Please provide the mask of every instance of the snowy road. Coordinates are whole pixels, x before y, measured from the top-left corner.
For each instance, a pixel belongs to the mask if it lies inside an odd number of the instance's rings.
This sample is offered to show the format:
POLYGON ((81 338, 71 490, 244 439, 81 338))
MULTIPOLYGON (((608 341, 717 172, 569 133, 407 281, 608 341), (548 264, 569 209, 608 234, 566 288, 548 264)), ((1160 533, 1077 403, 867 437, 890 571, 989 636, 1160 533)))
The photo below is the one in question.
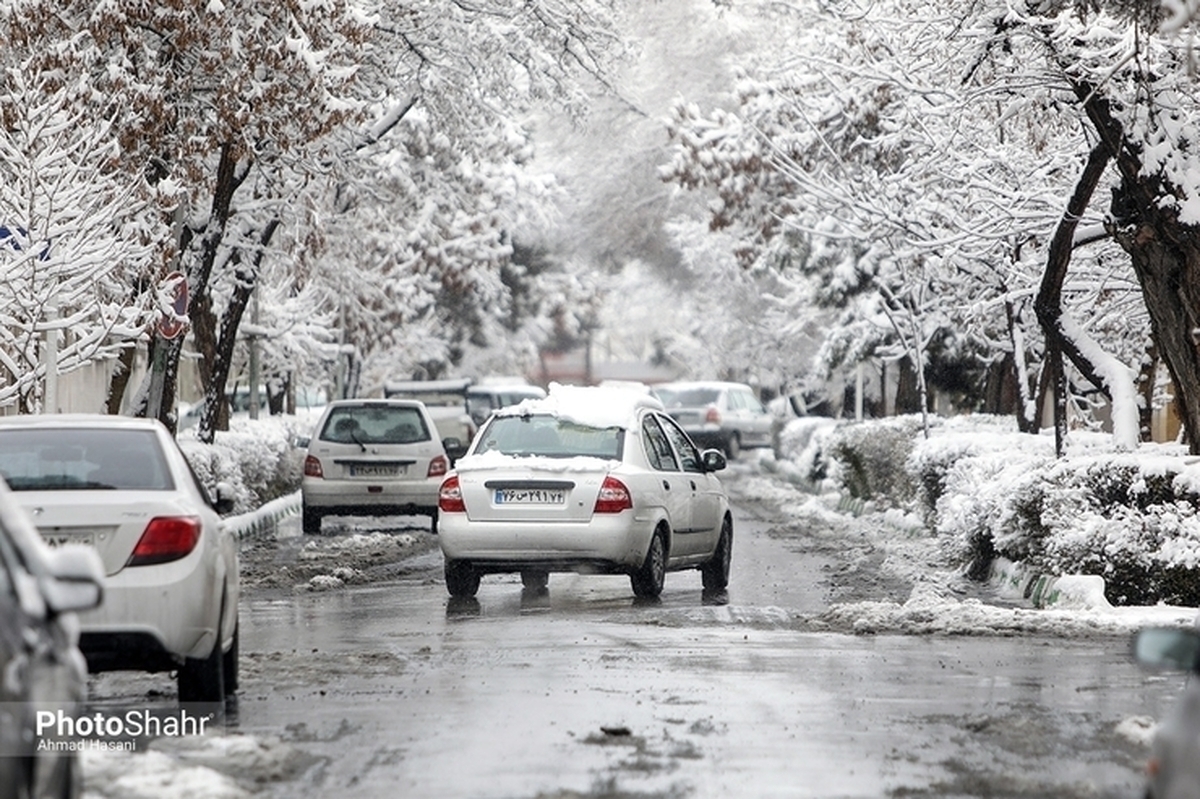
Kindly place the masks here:
MULTIPOLYGON (((1181 687, 1177 678, 1149 678, 1130 663, 1125 636, 966 636, 856 635, 820 627, 830 599, 903 601, 909 589, 857 522, 780 515, 764 505, 738 507, 738 535, 727 605, 704 602, 698 572, 670 574, 661 603, 635 603, 626 578, 552 575, 548 597, 525 597, 517 578, 486 577, 476 603, 451 603, 440 580, 437 552, 417 556, 385 581, 321 591, 252 590, 242 608, 243 683, 229 737, 216 741, 159 741, 152 748, 168 762, 139 781, 127 760, 90 758, 88 788, 93 796, 444 797, 499 799, 735 797, 1044 796, 1132 797, 1139 794, 1145 728, 1181 687)), ((95 689, 113 701, 147 695, 147 678, 112 677, 100 679, 95 689)), ((169 681, 146 700, 170 704, 169 681)))

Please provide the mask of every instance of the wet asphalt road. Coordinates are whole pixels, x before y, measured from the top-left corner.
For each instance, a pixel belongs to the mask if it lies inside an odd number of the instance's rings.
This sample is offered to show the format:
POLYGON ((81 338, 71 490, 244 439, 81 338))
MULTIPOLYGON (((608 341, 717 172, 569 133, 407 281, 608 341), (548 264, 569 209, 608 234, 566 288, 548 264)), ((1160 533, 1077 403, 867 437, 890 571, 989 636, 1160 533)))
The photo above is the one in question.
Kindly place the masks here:
POLYGON ((1175 679, 1149 678, 1130 663, 1124 639, 1071 640, 1021 637, 857 636, 813 631, 797 620, 824 608, 831 554, 806 551, 767 531, 775 523, 755 519, 758 509, 740 507, 732 579, 725 605, 704 600, 697 571, 669 574, 661 603, 635 603, 626 578, 552 575, 548 595, 528 596, 516 577, 485 577, 476 603, 452 603, 444 591, 437 551, 420 556, 399 580, 329 592, 250 596, 242 607, 243 684, 233 726, 246 735, 281 738, 304 757, 286 776, 273 776, 255 789, 268 797, 382 797, 488 799, 738 797, 1138 797, 1144 746, 1117 731, 1124 721, 1159 713, 1180 687, 1175 679))

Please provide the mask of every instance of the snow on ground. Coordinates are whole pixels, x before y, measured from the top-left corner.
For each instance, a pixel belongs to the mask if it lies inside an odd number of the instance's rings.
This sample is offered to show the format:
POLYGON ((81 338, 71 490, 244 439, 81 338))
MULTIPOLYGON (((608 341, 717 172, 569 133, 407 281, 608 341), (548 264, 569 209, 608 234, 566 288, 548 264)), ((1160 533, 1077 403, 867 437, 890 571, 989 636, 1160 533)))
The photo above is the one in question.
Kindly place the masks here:
MULTIPOLYGON (((857 526, 870 538, 873 545, 888 552, 883 569, 915 585, 906 602, 859 602, 834 605, 813 622, 862 633, 985 635, 1043 634, 1075 637, 1098 634, 1122 635, 1150 625, 1191 625, 1197 620, 1197 608, 1164 605, 1114 607, 1104 598, 1102 578, 1068 575, 1055 579, 1061 593, 1053 607, 1013 607, 1024 600, 1023 591, 1015 590, 997 575, 991 585, 998 600, 996 604, 962 596, 965 578, 959 569, 946 565, 939 545, 917 516, 892 509, 861 516, 857 526)), ((788 474, 788 470, 773 462, 771 452, 759 450, 747 457, 754 458, 754 474, 739 479, 739 496, 773 505, 792 518, 815 517, 844 518, 844 512, 837 510, 843 496, 838 492, 812 493, 774 474, 788 474)))

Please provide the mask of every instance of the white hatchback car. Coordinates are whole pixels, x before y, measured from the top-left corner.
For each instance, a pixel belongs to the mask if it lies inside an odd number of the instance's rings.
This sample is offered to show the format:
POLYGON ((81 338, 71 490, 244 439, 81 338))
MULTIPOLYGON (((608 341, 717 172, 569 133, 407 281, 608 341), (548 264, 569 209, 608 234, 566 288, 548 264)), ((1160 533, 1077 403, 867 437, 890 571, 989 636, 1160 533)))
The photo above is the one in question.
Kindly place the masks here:
POLYGON ((663 403, 667 412, 689 435, 700 446, 722 448, 729 459, 736 459, 743 449, 772 447, 774 439, 775 420, 762 404, 749 384, 711 381, 707 382, 681 382, 661 384, 654 387, 653 392, 663 403))
POLYGON ((219 515, 233 507, 231 498, 212 499, 166 428, 155 420, 103 415, 43 415, 0 417, 0 471, 18 502, 31 516, 43 539, 53 546, 74 543, 95 547, 104 568, 104 602, 99 608, 81 614, 80 647, 92 672, 115 670, 176 671, 180 702, 222 702, 237 686, 239 572, 236 542, 219 515))
POLYGON ((319 533, 324 515, 428 515, 431 519, 431 530, 437 532, 439 486, 449 467, 449 459, 431 414, 419 400, 351 399, 328 403, 309 440, 302 481, 302 526, 304 533, 319 533))
POLYGON ((552 385, 548 398, 529 400, 495 412, 476 437, 471 448, 441 485, 439 534, 448 592, 454 597, 473 597, 484 574, 519 572, 527 589, 544 590, 551 571, 628 574, 637 597, 658 597, 667 571, 700 569, 706 591, 721 591, 728 583, 734 526, 727 496, 715 473, 726 466, 723 454, 713 449, 702 453, 652 396, 627 390, 552 385))

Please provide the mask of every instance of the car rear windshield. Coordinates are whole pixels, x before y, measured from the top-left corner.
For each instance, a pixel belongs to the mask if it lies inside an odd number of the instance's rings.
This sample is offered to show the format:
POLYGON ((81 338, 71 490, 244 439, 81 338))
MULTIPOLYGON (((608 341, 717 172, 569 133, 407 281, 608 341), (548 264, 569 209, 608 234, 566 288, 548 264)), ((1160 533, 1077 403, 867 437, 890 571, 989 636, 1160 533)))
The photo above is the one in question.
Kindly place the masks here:
POLYGON ((148 430, 77 428, 0 430, 0 473, 13 490, 172 490, 174 485, 156 435, 148 430))
POLYGON ((664 389, 655 391, 666 408, 701 407, 717 403, 719 395, 719 391, 715 389, 701 388, 679 389, 664 389))
POLYGON ((432 437, 421 412, 417 407, 374 405, 334 407, 329 414, 319 436, 322 441, 365 445, 372 444, 404 444, 430 441, 432 437))
POLYGON ((501 416, 494 418, 482 434, 475 454, 493 451, 508 455, 523 456, 533 455, 558 458, 585 456, 619 460, 622 456, 623 437, 621 428, 615 427, 600 428, 583 425, 548 415, 523 415, 519 416, 501 416))

